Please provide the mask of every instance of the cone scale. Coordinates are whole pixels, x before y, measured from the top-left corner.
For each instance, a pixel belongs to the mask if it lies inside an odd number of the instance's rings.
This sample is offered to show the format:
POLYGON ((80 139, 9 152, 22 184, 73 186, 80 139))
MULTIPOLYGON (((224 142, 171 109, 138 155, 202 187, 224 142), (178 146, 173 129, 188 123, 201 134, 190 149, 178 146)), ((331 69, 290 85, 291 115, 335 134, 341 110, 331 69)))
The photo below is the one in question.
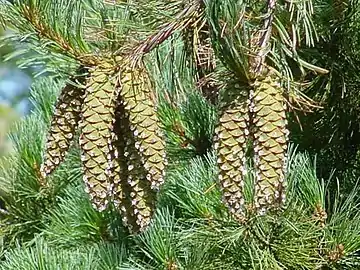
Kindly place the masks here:
POLYGON ((41 168, 42 176, 46 177, 62 162, 77 129, 80 129, 79 143, 81 150, 81 157, 85 190, 89 195, 94 208, 99 211, 104 211, 112 202, 122 217, 123 224, 129 228, 130 232, 141 232, 149 225, 153 215, 156 193, 164 181, 166 161, 165 144, 161 133, 154 103, 151 95, 152 87, 150 80, 145 70, 141 68, 131 68, 124 60, 120 69, 115 69, 112 64, 105 62, 95 67, 89 68, 89 72, 84 89, 78 89, 69 85, 64 88, 58 100, 52 122, 47 144, 44 163, 41 168))
POLYGON ((128 186, 126 182, 128 177, 127 166, 127 161, 125 155, 125 137, 126 135, 124 131, 126 127, 125 126, 122 120, 124 112, 118 104, 115 112, 114 125, 114 129, 112 135, 112 154, 113 159, 112 176, 112 181, 113 187, 112 198, 115 208, 120 212, 122 219, 123 225, 129 228, 129 231, 133 231, 136 229, 134 227, 136 223, 134 215, 131 210, 132 208, 129 196, 131 190, 129 184, 128 186))
POLYGON ((154 200, 155 194, 153 190, 151 189, 149 181, 146 180, 146 175, 147 173, 143 166, 142 166, 139 154, 136 150, 135 146, 135 142, 132 137, 128 137, 125 148, 125 153, 128 159, 128 168, 127 183, 130 187, 129 199, 130 199, 132 210, 131 216, 132 214, 135 218, 135 224, 132 226, 137 230, 143 231, 150 223, 152 216, 154 208, 154 200))
POLYGON ((254 195, 254 206, 259 214, 263 214, 268 210, 281 207, 285 200, 285 186, 284 179, 286 164, 286 156, 288 137, 285 100, 279 78, 269 73, 266 77, 259 77, 250 85, 251 89, 245 91, 250 94, 248 96, 238 90, 238 97, 233 101, 224 102, 230 104, 223 107, 215 133, 214 144, 217 154, 217 160, 219 172, 219 183, 222 190, 224 204, 228 207, 230 212, 241 223, 245 219, 244 182, 244 178, 246 174, 246 153, 248 140, 253 142, 255 180, 254 195))
POLYGON ((139 232, 145 230, 150 223, 154 210, 154 206, 156 193, 164 181, 166 160, 165 151, 165 146, 160 129, 158 120, 151 95, 151 84, 148 76, 145 71, 138 68, 132 68, 124 64, 119 74, 118 85, 119 93, 115 115, 114 131, 113 138, 113 146, 115 150, 116 156, 113 163, 113 170, 114 174, 113 181, 113 199, 115 206, 122 215, 124 225, 128 227, 131 232, 139 232))
POLYGON ((123 224, 128 227, 131 232, 138 232, 144 230, 150 223, 154 210, 155 190, 158 190, 163 181, 165 165, 165 154, 164 143, 162 139, 154 106, 151 102, 149 78, 143 73, 125 66, 116 77, 112 75, 111 69, 97 68, 92 72, 84 101, 81 126, 82 130, 80 143, 83 153, 84 181, 94 206, 99 211, 105 210, 111 200, 122 216, 123 224))

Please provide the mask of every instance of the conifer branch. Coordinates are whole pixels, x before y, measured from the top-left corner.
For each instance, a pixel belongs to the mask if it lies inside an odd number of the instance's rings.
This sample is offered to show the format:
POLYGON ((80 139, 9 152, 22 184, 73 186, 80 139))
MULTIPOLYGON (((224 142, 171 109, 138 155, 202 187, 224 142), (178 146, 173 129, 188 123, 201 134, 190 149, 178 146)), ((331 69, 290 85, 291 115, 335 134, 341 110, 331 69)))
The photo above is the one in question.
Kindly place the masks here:
POLYGON ((22 13, 24 17, 34 28, 39 36, 42 37, 52 40, 57 43, 60 48, 62 48, 63 52, 67 53, 74 57, 78 57, 79 56, 79 52, 70 45, 59 33, 55 32, 52 28, 47 26, 41 19, 41 17, 40 13, 35 7, 31 7, 24 5, 23 5, 21 9, 22 13))
POLYGON ((134 48, 131 54, 134 62, 135 62, 142 58, 144 54, 146 54, 150 52, 166 40, 173 34, 177 31, 184 29, 196 21, 202 14, 198 12, 202 1, 200 0, 193 0, 180 12, 176 16, 174 21, 164 24, 156 33, 151 35, 134 48))
POLYGON ((255 33, 253 38, 256 42, 256 44, 252 44, 252 47, 255 47, 255 51, 254 55, 250 57, 250 72, 254 77, 261 74, 264 67, 265 60, 270 48, 270 43, 272 35, 272 26, 274 17, 274 13, 276 8, 276 0, 267 0, 267 12, 264 16, 262 29, 255 33))
MULTIPOLYGON (((71 36, 70 31, 64 28, 64 30, 69 37, 65 37, 65 34, 60 31, 61 27, 54 25, 50 25, 50 22, 46 20, 46 16, 52 16, 49 14, 44 14, 44 12, 49 12, 53 10, 43 10, 39 3, 30 1, 27 3, 18 3, 6 4, 8 7, 7 12, 12 13, 12 16, 16 15, 22 18, 12 17, 10 16, 4 19, 12 26, 13 26, 22 32, 30 26, 40 40, 44 41, 49 49, 61 54, 68 56, 76 60, 85 66, 91 66, 99 64, 100 59, 94 55, 88 52, 84 45, 84 43, 78 32, 75 35, 77 46, 70 41, 71 36)), ((67 28, 79 27, 79 25, 74 25, 72 21, 65 22, 67 28)), ((74 8, 74 5, 63 7, 69 9, 74 8)), ((53 5, 57 5, 57 3, 52 3, 53 5)), ((62 8, 57 6, 56 6, 56 8, 62 8)))
POLYGON ((29 7, 24 5, 22 9, 23 14, 25 19, 32 25, 36 31, 39 37, 46 38, 53 41, 58 45, 62 52, 80 61, 83 65, 92 66, 98 64, 101 60, 92 55, 87 55, 83 53, 79 50, 71 45, 66 39, 52 28, 42 21, 39 11, 34 8, 29 7))

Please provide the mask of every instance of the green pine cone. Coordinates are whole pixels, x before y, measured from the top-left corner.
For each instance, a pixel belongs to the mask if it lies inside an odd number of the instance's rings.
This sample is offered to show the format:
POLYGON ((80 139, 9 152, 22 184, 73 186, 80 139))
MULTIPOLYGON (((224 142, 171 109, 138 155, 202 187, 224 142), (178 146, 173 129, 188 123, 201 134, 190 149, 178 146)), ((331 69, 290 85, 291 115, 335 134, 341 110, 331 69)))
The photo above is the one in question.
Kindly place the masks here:
POLYGON ((153 211, 154 204, 153 200, 154 194, 150 187, 150 183, 145 179, 146 175, 143 168, 139 157, 135 148, 135 142, 132 134, 130 130, 128 115, 125 111, 121 100, 115 113, 115 119, 113 145, 115 150, 114 169, 113 181, 114 185, 113 194, 113 201, 115 206, 121 213, 124 226, 128 227, 130 232, 135 233, 144 230, 150 222, 153 211), (139 192, 142 188, 145 192, 139 192))
POLYGON ((252 108, 253 114, 254 136, 255 165, 257 171, 255 193, 255 205, 260 212, 264 213, 267 209, 280 206, 285 201, 284 182, 284 173, 285 169, 288 131, 286 127, 287 123, 286 116, 286 108, 281 86, 277 79, 269 76, 261 80, 257 80, 254 84, 253 101, 252 108))
POLYGON ((130 188, 127 184, 128 173, 127 170, 127 163, 126 159, 124 155, 125 149, 125 140, 124 125, 122 119, 121 111, 119 109, 120 106, 117 106, 115 113, 114 126, 111 140, 112 140, 111 154, 112 158, 111 183, 113 185, 112 190, 112 200, 116 209, 120 212, 122 218, 123 226, 128 227, 130 232, 134 231, 133 227, 136 226, 136 221, 132 211, 131 203, 129 199, 130 188))
POLYGON ((232 102, 230 106, 226 107, 221 114, 218 125, 215 130, 214 148, 217 150, 217 161, 219 169, 219 181, 223 194, 223 200, 231 213, 237 220, 242 221, 244 218, 244 206, 245 202, 243 197, 244 177, 246 170, 245 166, 246 160, 245 156, 246 146, 246 138, 248 134, 248 125, 249 117, 247 100, 239 98, 232 102))
POLYGON ((81 107, 83 100, 84 90, 76 87, 71 84, 67 84, 62 90, 56 104, 54 113, 51 122, 49 133, 47 138, 45 154, 44 160, 40 170, 42 175, 44 178, 55 170, 64 159, 70 147, 76 132, 80 118, 81 107))
POLYGON ((90 77, 87 83, 85 96, 82 111, 82 116, 80 124, 81 129, 80 144, 82 152, 83 174, 83 178, 86 185, 86 190, 89 194, 94 207, 100 211, 105 210, 108 205, 112 190, 111 182, 109 178, 111 174, 112 165, 111 161, 113 157, 111 155, 111 132, 113 128, 113 121, 115 109, 116 88, 111 77, 111 70, 110 66, 98 67, 90 71, 90 77))
POLYGON ((132 213, 135 217, 136 221, 136 225, 134 229, 138 231, 143 231, 149 225, 154 211, 155 195, 154 191, 150 188, 150 182, 146 180, 147 172, 142 165, 141 158, 135 147, 135 141, 132 136, 128 136, 126 141, 125 152, 125 156, 128 160, 127 159, 128 168, 127 183, 130 187, 130 198, 133 212, 132 213))
POLYGON ((121 95, 124 101, 125 109, 129 114, 130 128, 135 139, 135 147, 138 151, 147 174, 146 179, 150 181, 152 188, 156 190, 163 184, 164 180, 166 162, 165 143, 159 126, 159 122, 151 93, 151 83, 146 71, 138 69, 133 69, 126 67, 122 73, 121 80, 122 89, 121 90, 121 95))

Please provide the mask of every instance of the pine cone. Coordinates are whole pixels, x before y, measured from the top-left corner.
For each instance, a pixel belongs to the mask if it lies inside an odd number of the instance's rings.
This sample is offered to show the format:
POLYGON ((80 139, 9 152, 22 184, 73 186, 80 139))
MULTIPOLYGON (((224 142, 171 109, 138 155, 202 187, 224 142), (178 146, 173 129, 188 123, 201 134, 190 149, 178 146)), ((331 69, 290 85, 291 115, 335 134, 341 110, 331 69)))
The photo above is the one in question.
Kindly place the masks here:
POLYGON ((90 195, 94 208, 100 211, 105 210, 109 202, 109 197, 112 192, 112 186, 109 179, 111 172, 111 161, 113 157, 111 155, 111 132, 113 128, 113 121, 115 108, 116 92, 116 88, 111 77, 111 70, 110 66, 100 66, 90 71, 90 77, 87 84, 86 89, 82 112, 82 117, 80 125, 81 129, 80 144, 82 150, 83 178, 86 185, 86 190, 90 195))
POLYGON ((256 206, 261 213, 264 213, 266 209, 273 207, 278 207, 285 200, 284 185, 284 176, 286 156, 288 131, 286 127, 287 123, 286 118, 286 109, 281 86, 278 80, 268 76, 262 80, 258 80, 253 84, 254 89, 251 108, 253 112, 254 138, 255 166, 257 171, 255 193, 255 202, 256 206))
POLYGON ((243 221, 244 217, 244 200, 243 193, 244 181, 243 177, 246 172, 245 165, 246 160, 245 156, 246 146, 246 138, 248 134, 248 125, 249 117, 247 101, 244 97, 239 97, 228 107, 224 109, 219 119, 219 123, 215 130, 215 142, 214 147, 217 151, 217 161, 219 169, 219 180, 223 195, 223 201, 235 218, 240 221, 243 221))
POLYGON ((126 141, 125 151, 125 155, 128 159, 128 173, 127 182, 131 189, 130 195, 131 203, 133 209, 133 213, 136 218, 136 224, 140 231, 144 230, 150 223, 154 208, 155 195, 153 190, 151 190, 150 183, 146 178, 147 173, 141 163, 141 158, 136 150, 135 145, 135 140, 129 136, 126 141))
POLYGON ((52 173, 64 159, 72 142, 76 132, 80 118, 81 107, 83 100, 84 90, 76 87, 71 84, 67 84, 62 90, 60 95, 58 98, 53 116, 51 121, 50 130, 47 138, 45 154, 44 160, 40 170, 42 177, 46 178, 46 176, 52 173))
POLYGON ((159 121, 157 116, 156 111, 151 94, 151 83, 149 78, 145 71, 140 69, 133 69, 126 67, 122 73, 121 80, 122 89, 121 90, 121 95, 124 101, 125 109, 129 114, 129 119, 130 129, 135 139, 135 147, 139 152, 140 157, 145 169, 147 172, 146 179, 150 181, 152 188, 156 190, 163 184, 165 171, 166 161, 165 145, 159 125, 159 121))
POLYGON ((140 160, 140 157, 135 147, 135 143, 131 130, 130 132, 129 115, 125 111, 122 100, 117 106, 117 110, 115 115, 116 119, 114 130, 116 136, 113 144, 117 153, 116 158, 114 161, 114 175, 113 179, 114 187, 114 192, 113 194, 115 207, 121 212, 122 218, 124 225, 128 227, 130 232, 136 232, 144 230, 150 222, 151 217, 153 213, 154 203, 154 194, 150 187, 150 182, 146 180, 146 174, 140 160))
POLYGON ((131 203, 129 197, 131 191, 130 187, 127 183, 128 174, 127 169, 127 162, 124 154, 125 148, 126 135, 124 131, 124 125, 122 119, 123 110, 118 109, 121 106, 117 106, 115 113, 114 123, 114 127, 112 135, 112 147, 111 151, 112 159, 112 169, 111 184, 113 185, 112 190, 112 199, 115 207, 121 213, 123 225, 129 228, 130 233, 135 230, 136 222, 132 209, 131 203))

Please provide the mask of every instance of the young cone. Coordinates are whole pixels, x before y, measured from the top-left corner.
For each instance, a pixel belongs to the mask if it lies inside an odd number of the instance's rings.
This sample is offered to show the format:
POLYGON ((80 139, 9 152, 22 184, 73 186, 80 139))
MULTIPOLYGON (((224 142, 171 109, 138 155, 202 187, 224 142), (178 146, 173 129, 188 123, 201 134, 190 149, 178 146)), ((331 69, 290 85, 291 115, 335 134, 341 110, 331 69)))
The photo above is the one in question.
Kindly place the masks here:
POLYGON ((84 89, 75 87, 71 84, 67 84, 61 92, 56 104, 54 113, 51 122, 49 133, 47 139, 44 161, 40 169, 41 173, 44 178, 55 170, 64 159, 72 142, 76 132, 80 118, 81 106, 83 101, 84 89))
POLYGON ((255 204, 261 214, 271 207, 278 207, 285 200, 284 185, 284 174, 286 158, 287 141, 288 131, 286 127, 286 109, 282 93, 282 89, 279 80, 270 75, 262 79, 255 80, 254 87, 252 108, 253 114, 254 137, 255 166, 257 171, 255 193, 255 204))
POLYGON ((112 185, 110 184, 109 177, 111 173, 111 132, 113 128, 112 122, 114 117, 116 92, 116 88, 111 77, 111 67, 106 65, 100 66, 90 71, 90 77, 87 83, 82 112, 82 117, 80 125, 81 129, 80 144, 82 152, 83 174, 83 178, 86 185, 86 190, 90 195, 94 208, 100 211, 105 210, 109 202, 108 198, 112 191, 112 185))
POLYGON ((159 126, 159 122, 151 93, 151 83, 146 71, 139 68, 133 69, 126 65, 122 73, 121 82, 121 95, 123 99, 125 107, 125 111, 129 114, 129 120, 130 128, 135 140, 134 146, 138 150, 141 161, 147 173, 146 178, 150 181, 152 189, 158 190, 164 181, 164 178, 166 162, 165 143, 162 137, 162 133, 159 126))
POLYGON ((248 106, 246 98, 240 96, 228 106, 224 108, 221 114, 218 125, 215 130, 214 148, 217 150, 217 161, 219 169, 219 181, 223 194, 223 200, 234 217, 241 222, 244 218, 244 200, 243 193, 244 181, 243 177, 246 171, 245 168, 245 164, 246 138, 249 133, 248 130, 248 123, 249 119, 248 106))

